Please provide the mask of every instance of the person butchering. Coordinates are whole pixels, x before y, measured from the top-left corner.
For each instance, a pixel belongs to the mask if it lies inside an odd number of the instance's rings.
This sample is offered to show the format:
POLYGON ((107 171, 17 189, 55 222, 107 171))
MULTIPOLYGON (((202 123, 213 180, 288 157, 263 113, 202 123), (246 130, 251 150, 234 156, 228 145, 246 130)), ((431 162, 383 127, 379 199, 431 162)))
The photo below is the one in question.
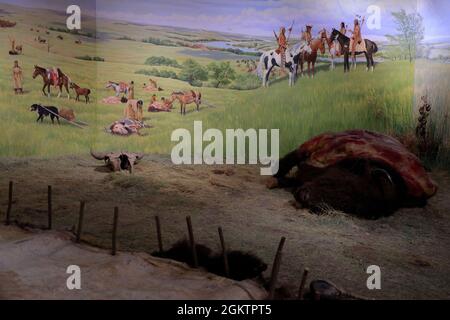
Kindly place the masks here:
POLYGON ((22 84, 23 80, 23 74, 22 69, 19 65, 18 60, 14 61, 14 65, 12 70, 13 82, 14 86, 14 90, 15 94, 23 94, 23 88, 22 84))
POLYGON ((164 90, 160 87, 158 87, 158 85, 156 81, 150 78, 149 80, 149 84, 145 84, 144 82, 143 89, 146 91, 152 92, 157 91, 162 91, 164 90))
POLYGON ((141 122, 143 121, 143 101, 141 100, 132 99, 127 101, 127 105, 124 110, 124 118, 135 120, 141 122))
POLYGON ((128 92, 127 99, 129 100, 133 100, 134 98, 134 81, 131 81, 128 87, 128 92))
POLYGON ((106 129, 107 132, 116 135, 125 136, 129 136, 134 134, 143 135, 140 133, 140 129, 144 128, 148 128, 150 126, 145 125, 143 122, 126 118, 118 121, 116 121, 110 125, 108 129, 106 129))
POLYGON ((9 52, 10 55, 18 55, 22 53, 22 45, 16 45, 16 41, 14 37, 12 37, 8 36, 10 42, 11 48, 9 52))
POLYGON ((160 102, 157 100, 156 95, 153 95, 149 105, 148 110, 150 112, 170 112, 172 107, 173 107, 173 99, 171 100, 162 97, 160 102))

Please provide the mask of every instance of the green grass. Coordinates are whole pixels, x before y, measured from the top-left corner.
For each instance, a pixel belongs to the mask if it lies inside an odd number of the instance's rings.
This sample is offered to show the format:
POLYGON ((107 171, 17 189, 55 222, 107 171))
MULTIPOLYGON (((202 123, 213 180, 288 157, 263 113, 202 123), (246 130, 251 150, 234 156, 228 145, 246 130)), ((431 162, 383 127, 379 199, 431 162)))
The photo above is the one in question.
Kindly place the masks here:
POLYGON ((363 128, 385 132, 409 130, 414 125, 412 108, 414 69, 412 64, 393 64, 387 63, 379 66, 375 73, 366 73, 365 68, 360 66, 356 72, 344 75, 340 69, 333 72, 319 72, 314 79, 300 78, 294 88, 289 88, 286 81, 280 81, 267 88, 252 91, 239 103, 227 109, 220 121, 216 121, 213 117, 208 117, 208 125, 217 125, 221 128, 230 127, 280 128, 281 153, 285 153, 309 138, 325 131, 336 131, 357 128, 363 128))
MULTIPOLYGON (((0 54, 0 116, 2 120, 2 138, 0 142, 0 156, 11 157, 74 155, 87 153, 90 147, 101 150, 126 150, 153 153, 168 154, 174 145, 169 139, 173 130, 179 128, 192 129, 194 120, 203 120, 203 128, 276 128, 280 129, 280 154, 284 154, 309 138, 322 132, 361 128, 396 134, 414 132, 416 121, 415 106, 418 97, 428 91, 433 107, 433 126, 435 133, 443 136, 444 146, 439 156, 438 163, 447 168, 450 161, 448 149, 449 130, 444 120, 448 114, 450 97, 448 93, 450 66, 441 64, 417 63, 417 67, 409 62, 385 62, 378 65, 374 73, 367 73, 363 64, 349 74, 344 74, 341 65, 334 71, 320 71, 314 79, 300 78, 294 88, 289 88, 285 79, 276 81, 268 88, 245 91, 201 87, 204 102, 215 107, 202 106, 201 112, 190 112, 184 117, 179 115, 178 104, 172 113, 145 113, 146 121, 153 126, 145 137, 135 136, 124 138, 106 134, 103 129, 122 116, 124 105, 104 105, 100 100, 114 93, 104 88, 107 80, 135 82, 136 96, 148 104, 152 93, 142 91, 142 83, 148 83, 148 75, 135 73, 145 68, 145 60, 151 56, 162 56, 182 62, 190 58, 180 53, 184 48, 159 46, 136 41, 106 40, 95 43, 84 41, 82 45, 73 44, 78 35, 66 34, 63 41, 53 40, 54 47, 47 54, 47 47, 32 40, 37 35, 27 30, 38 25, 31 19, 24 19, 15 30, 18 43, 24 43, 24 56, 10 57, 4 49, 0 54), (41 94, 42 79, 31 79, 34 64, 45 66, 58 66, 80 86, 92 89, 91 105, 55 97, 55 89, 50 99, 41 94), (36 114, 30 112, 29 107, 33 102, 74 109, 78 119, 90 124, 83 130, 66 124, 51 126, 48 119, 43 124, 35 124, 36 114), (24 70, 26 95, 15 96, 11 88, 11 68, 17 57, 24 70), (74 58, 83 55, 103 57, 106 62, 85 61, 74 58)), ((154 77, 165 91, 157 93, 158 97, 170 95, 171 91, 193 89, 188 83, 178 80, 154 77)), ((144 27, 120 25, 120 30, 138 39, 144 27)), ((102 21, 101 31, 116 34, 119 26, 102 21)), ((9 31, 0 30, 0 43, 7 44, 9 31)), ((212 60, 205 58, 195 58, 204 66, 212 60)), ((50 39, 56 38, 58 32, 51 32, 50 39)), ((187 110, 195 109, 191 104, 187 110)))

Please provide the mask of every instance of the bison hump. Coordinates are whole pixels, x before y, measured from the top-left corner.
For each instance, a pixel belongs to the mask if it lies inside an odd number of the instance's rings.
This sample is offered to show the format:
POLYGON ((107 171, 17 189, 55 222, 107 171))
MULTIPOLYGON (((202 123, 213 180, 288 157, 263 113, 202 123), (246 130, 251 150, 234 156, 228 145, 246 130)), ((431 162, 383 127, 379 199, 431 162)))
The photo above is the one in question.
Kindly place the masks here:
POLYGON ((397 140, 389 136, 382 134, 365 130, 350 130, 337 133, 328 133, 322 134, 311 139, 300 146, 298 150, 298 156, 309 165, 320 168, 324 168, 337 163, 345 159, 366 159, 381 163, 388 166, 399 174, 405 182, 407 194, 412 197, 428 199, 437 192, 437 185, 429 176, 418 158, 408 150, 397 140))

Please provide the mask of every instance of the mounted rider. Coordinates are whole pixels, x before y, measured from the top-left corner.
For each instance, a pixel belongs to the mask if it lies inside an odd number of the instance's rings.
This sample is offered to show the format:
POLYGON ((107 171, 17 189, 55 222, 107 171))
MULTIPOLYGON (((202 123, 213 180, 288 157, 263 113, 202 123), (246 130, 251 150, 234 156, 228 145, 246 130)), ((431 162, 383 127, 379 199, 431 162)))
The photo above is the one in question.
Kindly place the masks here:
POLYGON ((302 32, 301 40, 306 42, 309 46, 313 38, 312 35, 312 25, 306 25, 306 31, 302 32))
POLYGON ((341 22, 340 27, 340 33, 343 33, 341 34, 346 35, 347 31, 347 25, 346 27, 345 22, 341 22))
POLYGON ((351 44, 352 59, 353 58, 355 58, 356 48, 356 46, 360 44, 363 40, 361 30, 361 26, 364 24, 365 20, 365 16, 364 18, 363 16, 361 21, 359 20, 360 16, 357 16, 354 21, 354 29, 349 31, 352 33, 351 44))
POLYGON ((58 86, 59 85, 59 81, 60 77, 59 72, 57 67, 54 67, 46 69, 47 77, 52 82, 54 86, 58 86))
MULTIPOLYGON (((343 54, 343 51, 339 42, 337 39, 335 41, 336 55, 339 56, 343 54)), ((345 36, 346 36, 347 30, 347 25, 346 27, 345 22, 341 22, 339 32, 345 36)))
MULTIPOLYGON (((305 45, 305 47, 309 47, 310 49, 311 42, 313 39, 312 34, 312 30, 313 26, 308 24, 307 26, 306 24, 306 31, 302 31, 301 37, 301 41, 303 41, 305 45)), ((307 55, 307 54, 311 53, 310 50, 305 50, 303 53, 303 58, 304 60, 307 55)))
MULTIPOLYGON (((283 69, 285 68, 286 58, 285 52, 286 52, 288 46, 288 42, 287 38, 285 34, 286 30, 285 27, 281 27, 278 35, 274 32, 278 45, 278 47, 276 51, 276 53, 280 54, 281 58, 281 64, 282 64, 281 68, 283 69)), ((291 32, 291 28, 290 27, 289 32, 291 32)))

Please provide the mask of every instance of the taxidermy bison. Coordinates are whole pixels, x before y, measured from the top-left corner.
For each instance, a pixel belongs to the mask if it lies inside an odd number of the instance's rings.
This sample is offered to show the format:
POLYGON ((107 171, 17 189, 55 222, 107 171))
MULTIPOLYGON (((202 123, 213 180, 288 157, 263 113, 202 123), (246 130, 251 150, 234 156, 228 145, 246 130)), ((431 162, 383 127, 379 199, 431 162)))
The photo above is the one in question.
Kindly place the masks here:
MULTIPOLYGON (((239 281, 260 277, 263 272, 267 269, 267 266, 261 259, 250 253, 238 251, 229 251, 227 254, 229 269, 229 278, 239 281)), ((211 249, 201 244, 196 244, 196 246, 198 265, 209 272, 225 277, 226 276, 222 254, 214 254, 211 249)), ((177 242, 168 250, 161 252, 153 252, 152 255, 157 257, 175 260, 186 263, 193 268, 194 265, 190 243, 185 239, 177 242)))
POLYGON ((368 218, 377 218, 391 214, 401 207, 418 207, 426 205, 428 199, 437 192, 437 186, 430 178, 418 158, 410 152, 397 140, 389 136, 364 130, 353 130, 337 133, 328 133, 317 136, 306 142, 280 160, 278 173, 268 181, 267 186, 271 188, 280 187, 294 187, 294 197, 301 207, 309 208, 312 212, 320 212, 330 208, 368 218), (295 165, 298 169, 295 177, 286 177, 295 165))
POLYGON ((104 153, 94 152, 91 150, 91 154, 95 159, 99 160, 103 160, 110 169, 115 172, 120 171, 127 170, 131 173, 133 173, 134 167, 144 156, 144 153, 119 152, 114 152, 104 153))

